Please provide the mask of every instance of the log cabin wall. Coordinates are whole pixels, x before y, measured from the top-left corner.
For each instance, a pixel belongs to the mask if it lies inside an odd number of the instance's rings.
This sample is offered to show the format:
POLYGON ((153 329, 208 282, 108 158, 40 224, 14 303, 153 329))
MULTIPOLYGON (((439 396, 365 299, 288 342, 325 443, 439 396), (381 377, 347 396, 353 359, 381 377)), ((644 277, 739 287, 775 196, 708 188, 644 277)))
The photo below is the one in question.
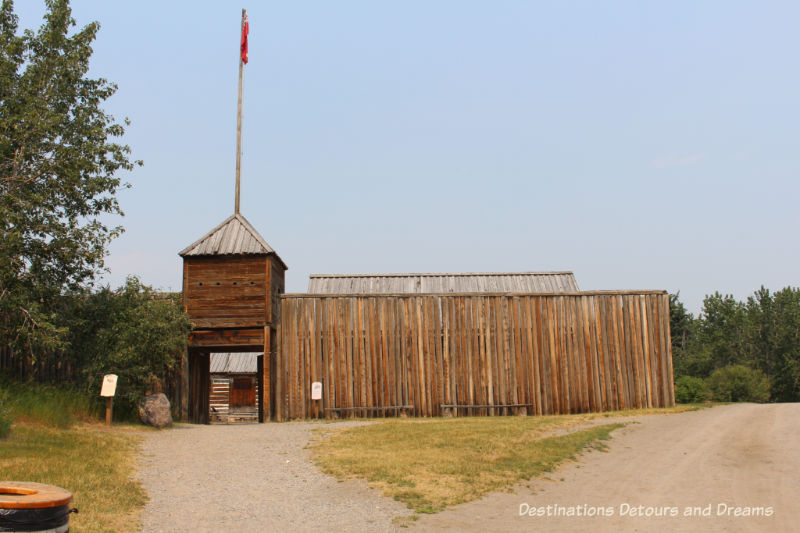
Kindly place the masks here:
POLYGON ((567 294, 291 295, 282 296, 276 367, 275 416, 279 420, 300 418, 408 414, 419 416, 531 414, 559 414, 675 405, 667 294, 664 290, 639 292, 587 292, 567 294), (322 382, 322 401, 311 400, 311 383, 322 382))
POLYGON ((209 422, 227 422, 228 413, 230 404, 230 387, 232 378, 228 375, 223 375, 211 373, 210 378, 209 407, 209 422))
POLYGON ((258 417, 257 406, 260 404, 256 373, 239 375, 210 373, 209 409, 209 422, 227 423, 256 421, 258 417))

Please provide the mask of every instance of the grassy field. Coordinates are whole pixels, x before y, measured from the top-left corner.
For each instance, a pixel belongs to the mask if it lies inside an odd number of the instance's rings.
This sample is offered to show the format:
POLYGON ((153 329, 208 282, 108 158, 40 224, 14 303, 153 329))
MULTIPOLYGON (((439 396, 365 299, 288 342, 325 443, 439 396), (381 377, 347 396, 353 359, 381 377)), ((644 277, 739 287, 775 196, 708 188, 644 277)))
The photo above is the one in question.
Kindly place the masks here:
POLYGON ((39 426, 15 425, 9 437, 0 442, 0 479, 32 481, 60 486, 73 493, 72 506, 79 508, 79 513, 71 515, 71 532, 122 532, 135 530, 138 511, 145 502, 146 496, 141 486, 133 480, 133 457, 140 438, 135 431, 106 430, 101 427, 82 426, 70 429, 47 428, 39 426))
MULTIPOLYGON (((611 431, 624 425, 616 421, 591 427, 578 427, 599 419, 691 410, 697 406, 679 406, 675 408, 564 416, 433 419, 393 419, 366 426, 339 431, 333 423, 322 428, 320 437, 312 446, 315 459, 325 471, 340 478, 356 477, 365 479, 386 494, 404 503, 418 512, 436 512, 451 505, 475 499, 489 492, 508 489, 517 483, 547 472, 589 448, 602 448, 611 431)), ((0 440, 0 479, 32 481, 62 486, 74 494, 73 506, 81 511, 70 519, 71 530, 77 532, 124 532, 137 530, 139 513, 146 500, 144 489, 133 479, 136 451, 146 429, 138 425, 107 427, 98 423, 97 403, 78 391, 39 386, 0 383, 0 410, 14 422, 9 435, 0 440)))
POLYGON ((611 432, 625 424, 619 422, 597 425, 598 419, 678 412, 697 409, 697 406, 679 406, 671 409, 632 410, 608 413, 533 417, 486 417, 443 419, 393 419, 374 424, 341 430, 323 428, 311 446, 314 459, 324 471, 340 479, 358 478, 367 480, 370 485, 419 513, 438 512, 450 506, 476 499, 490 492, 510 489, 516 484, 551 471, 562 462, 574 459, 586 449, 602 449, 611 432))
POLYGON ((70 516, 71 532, 117 532, 136 531, 138 514, 146 499, 144 489, 133 479, 135 454, 143 431, 140 426, 115 426, 112 430, 96 422, 94 404, 79 392, 35 385, 11 385, 11 392, 4 387, 3 412, 13 420, 10 435, 0 440, 0 480, 31 481, 56 485, 73 492, 72 506, 79 508, 79 513, 70 516))
POLYGON ((102 407, 99 399, 90 397, 87 393, 69 388, 59 388, 47 385, 22 383, 4 380, 0 380, 0 400, 5 412, 9 414, 13 420, 19 423, 29 423, 65 429, 71 427, 78 421, 97 421, 101 414, 102 407))

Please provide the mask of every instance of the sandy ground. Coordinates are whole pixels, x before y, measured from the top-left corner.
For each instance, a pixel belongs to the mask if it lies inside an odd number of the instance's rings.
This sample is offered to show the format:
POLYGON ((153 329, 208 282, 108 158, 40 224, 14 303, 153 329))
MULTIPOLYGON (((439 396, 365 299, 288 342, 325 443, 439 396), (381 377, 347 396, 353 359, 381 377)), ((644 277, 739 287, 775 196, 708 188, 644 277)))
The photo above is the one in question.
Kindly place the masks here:
POLYGON ((423 515, 406 529, 398 529, 398 518, 410 514, 403 506, 374 492, 358 481, 339 482, 320 473, 310 462, 305 446, 318 423, 293 423, 240 426, 188 426, 152 434, 145 442, 138 475, 152 499, 144 511, 142 532, 212 531, 464 531, 468 532, 521 531, 641 531, 800 531, 800 404, 755 405, 739 404, 679 414, 626 419, 628 426, 614 432, 607 452, 592 452, 550 474, 548 479, 536 479, 510 493, 497 493, 434 515, 423 515), (548 508, 571 516, 520 516, 520 510, 548 513, 548 508), (738 512, 771 512, 771 516, 734 516, 738 512), (575 516, 594 511, 606 516, 575 516), (637 511, 651 516, 631 516, 631 510, 637 511))
MULTIPOLYGON (((171 430, 151 433, 143 445, 137 476, 147 490, 150 500, 143 511, 141 531, 149 533, 208 532, 308 532, 315 531, 346 532, 381 532, 393 529, 393 517, 412 514, 402 504, 383 497, 359 481, 340 482, 320 472, 310 461, 307 445, 314 429, 331 427, 325 423, 292 422, 276 424, 225 425, 181 425, 171 430)), ((337 427, 358 424, 343 421, 337 427)))
POLYGON ((800 404, 782 404, 766 405, 738 404, 680 414, 644 417, 614 433, 607 452, 593 452, 551 474, 549 479, 534 480, 528 487, 518 487, 515 493, 495 494, 435 515, 423 516, 412 528, 421 531, 461 531, 470 532, 517 531, 636 532, 665 531, 677 532, 738 531, 779 532, 800 531, 800 404), (547 506, 571 507, 575 515, 589 508, 611 508, 613 516, 547 516, 547 506), (640 510, 655 513, 657 508, 676 508, 677 516, 632 516, 628 509, 640 510), (772 516, 735 516, 737 506, 742 514, 755 507, 772 508, 772 516), (545 516, 520 516, 520 510, 537 512, 542 506, 545 516), (688 506, 691 516, 683 516, 688 506))

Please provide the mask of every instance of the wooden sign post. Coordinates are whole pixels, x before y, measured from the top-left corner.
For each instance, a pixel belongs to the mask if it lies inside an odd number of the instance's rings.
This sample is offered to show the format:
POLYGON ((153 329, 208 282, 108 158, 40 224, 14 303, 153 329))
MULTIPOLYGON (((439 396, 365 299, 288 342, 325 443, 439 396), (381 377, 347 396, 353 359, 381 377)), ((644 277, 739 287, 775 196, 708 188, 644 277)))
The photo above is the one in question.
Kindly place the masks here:
POLYGON ((322 398, 322 382, 313 382, 311 389, 311 399, 314 400, 314 406, 315 416, 319 418, 319 410, 322 398))
POLYGON ((118 376, 114 374, 104 375, 100 396, 106 398, 106 425, 110 426, 112 421, 113 399, 116 388, 118 376))

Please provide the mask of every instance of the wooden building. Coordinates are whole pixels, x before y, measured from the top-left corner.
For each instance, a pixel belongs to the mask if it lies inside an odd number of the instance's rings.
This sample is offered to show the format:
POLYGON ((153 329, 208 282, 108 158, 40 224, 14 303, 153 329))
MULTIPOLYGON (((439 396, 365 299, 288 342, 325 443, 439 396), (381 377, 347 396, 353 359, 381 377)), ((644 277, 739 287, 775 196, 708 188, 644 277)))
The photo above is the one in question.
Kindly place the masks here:
POLYGON ((276 420, 316 417, 407 415, 430 416, 517 414, 555 414, 674 405, 668 298, 666 291, 580 291, 572 272, 523 272, 519 273, 462 273, 310 275, 307 294, 283 295, 276 368, 276 402, 274 413, 276 420), (322 399, 313 401, 308 387, 313 381, 322 384, 322 399))
POLYGON ((278 255, 241 214, 237 212, 179 253, 183 260, 183 284, 184 308, 194 325, 189 341, 185 372, 188 403, 183 407, 185 416, 194 423, 209 423, 210 352, 224 352, 233 354, 245 352, 259 352, 265 354, 257 360, 258 404, 259 421, 270 417, 272 397, 270 362, 274 360, 276 332, 280 312, 279 297, 283 293, 286 266, 278 255))
POLYGON ((571 272, 311 275, 307 294, 284 295, 285 263, 240 213, 242 74, 245 55, 240 55, 234 214, 179 253, 183 260, 183 302, 193 326, 182 371, 182 415, 195 423, 209 423, 212 417, 221 420, 224 406, 229 417, 234 404, 256 402, 259 421, 317 417, 393 415, 438 416, 569 413, 673 405, 674 399, 668 296, 665 291, 580 292, 571 272), (255 353, 256 389, 251 388, 246 379, 212 382, 212 353, 226 353, 225 366, 213 370, 252 367, 251 357, 255 353))
POLYGON ((209 423, 228 423, 257 422, 259 401, 258 394, 258 361, 264 354, 256 352, 236 353, 229 353, 211 352, 210 360, 209 423))
POLYGON ((407 415, 440 416, 571 413, 674 405, 668 295, 665 291, 580 291, 572 272, 373 274, 345 274, 311 275, 307 294, 283 295, 285 264, 242 215, 235 214, 180 253, 184 260, 184 304, 194 324, 188 348, 188 419, 199 424, 222 419, 223 397, 235 382, 212 377, 211 352, 225 352, 228 365, 244 365, 244 353, 256 352, 256 397, 258 421, 321 417, 407 415), (321 399, 312 398, 312 384, 321 384, 321 399))

